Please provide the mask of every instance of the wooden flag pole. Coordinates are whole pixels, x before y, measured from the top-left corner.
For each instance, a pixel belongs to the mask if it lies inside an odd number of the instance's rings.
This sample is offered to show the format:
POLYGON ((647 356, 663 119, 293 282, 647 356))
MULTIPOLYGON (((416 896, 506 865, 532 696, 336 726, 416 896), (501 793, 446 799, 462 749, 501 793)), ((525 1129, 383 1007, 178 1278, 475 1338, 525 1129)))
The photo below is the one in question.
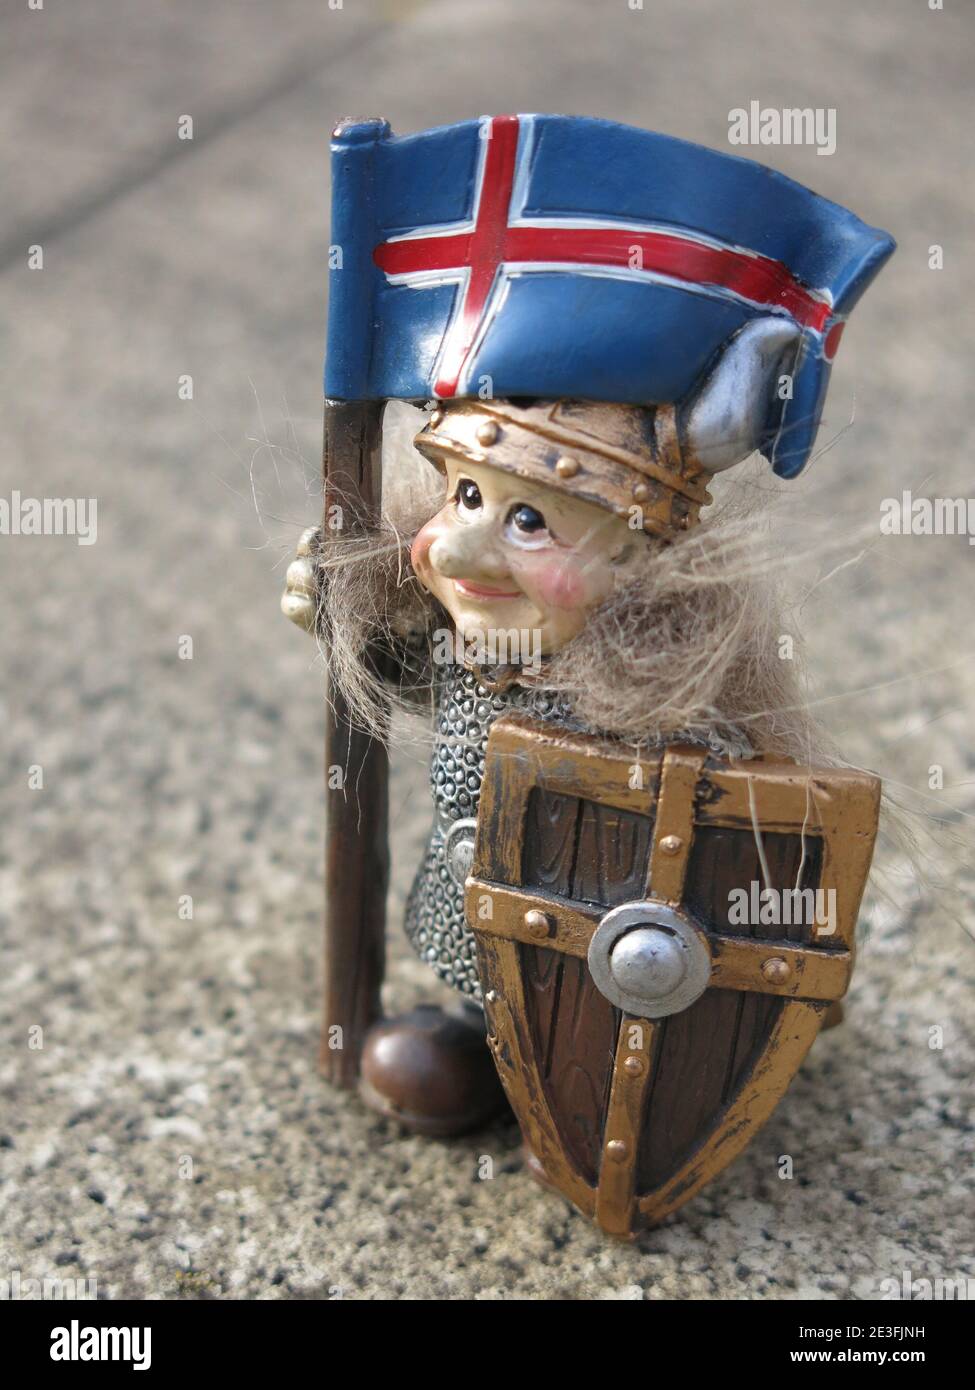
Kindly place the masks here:
MULTIPOLYGON (((385 904, 389 873, 388 826, 388 757, 385 745, 350 724, 346 705, 328 673, 325 743, 326 787, 325 904, 324 934, 325 962, 324 1012, 319 1064, 328 1081, 348 1089, 357 1083, 362 1045, 368 1028, 381 1016, 380 992, 385 968, 385 904)), ((323 460, 324 506, 323 533, 336 529, 336 518, 345 533, 366 529, 378 520, 381 494, 381 430, 384 401, 325 401, 323 460)))

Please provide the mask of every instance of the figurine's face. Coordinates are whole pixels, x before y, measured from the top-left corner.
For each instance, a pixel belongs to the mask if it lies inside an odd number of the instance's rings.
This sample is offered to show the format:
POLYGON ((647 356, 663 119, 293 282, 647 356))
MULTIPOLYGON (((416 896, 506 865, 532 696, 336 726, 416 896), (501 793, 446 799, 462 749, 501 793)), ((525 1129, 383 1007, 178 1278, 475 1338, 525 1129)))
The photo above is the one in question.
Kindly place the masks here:
POLYGON ((652 538, 605 509, 484 464, 447 460, 447 497, 443 508, 417 533, 410 556, 421 583, 447 610, 465 641, 480 642, 486 630, 520 630, 529 649, 547 655, 559 649, 581 630, 588 614, 645 563, 652 538))

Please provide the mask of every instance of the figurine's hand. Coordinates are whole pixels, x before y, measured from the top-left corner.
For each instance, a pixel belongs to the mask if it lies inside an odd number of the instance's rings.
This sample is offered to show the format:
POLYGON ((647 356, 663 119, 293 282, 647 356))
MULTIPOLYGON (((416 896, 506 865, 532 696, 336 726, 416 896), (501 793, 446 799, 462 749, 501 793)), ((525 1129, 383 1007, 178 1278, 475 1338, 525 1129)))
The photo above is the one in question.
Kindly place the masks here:
POLYGON ((295 559, 288 567, 286 578, 286 588, 281 600, 281 611, 293 622, 312 634, 316 630, 319 605, 318 571, 313 557, 317 551, 320 534, 319 528, 311 527, 304 531, 299 540, 295 559))

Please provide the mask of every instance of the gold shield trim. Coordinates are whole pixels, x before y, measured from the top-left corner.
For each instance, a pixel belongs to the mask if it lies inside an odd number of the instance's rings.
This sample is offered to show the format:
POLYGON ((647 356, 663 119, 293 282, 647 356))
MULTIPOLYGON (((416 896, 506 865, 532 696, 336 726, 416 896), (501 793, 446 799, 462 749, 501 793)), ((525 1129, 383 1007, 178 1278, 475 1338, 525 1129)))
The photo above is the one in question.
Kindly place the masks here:
POLYGON ((775 1108, 819 1031, 826 1008, 845 993, 853 966, 855 924, 872 857, 879 810, 880 782, 870 774, 844 769, 812 769, 766 758, 729 763, 696 746, 675 744, 642 756, 598 737, 574 734, 519 714, 496 721, 489 738, 471 874, 466 881, 466 918, 475 935, 492 1051, 528 1147, 547 1182, 613 1236, 629 1237, 677 1209, 739 1154, 775 1108), (683 1010, 652 1020, 617 1008, 597 990, 586 959, 599 922, 615 907, 647 900, 677 909, 693 922, 711 955, 710 977, 700 997, 683 1010), (828 921, 742 921, 728 907, 733 896, 760 886, 807 894, 796 902, 833 903, 828 921))

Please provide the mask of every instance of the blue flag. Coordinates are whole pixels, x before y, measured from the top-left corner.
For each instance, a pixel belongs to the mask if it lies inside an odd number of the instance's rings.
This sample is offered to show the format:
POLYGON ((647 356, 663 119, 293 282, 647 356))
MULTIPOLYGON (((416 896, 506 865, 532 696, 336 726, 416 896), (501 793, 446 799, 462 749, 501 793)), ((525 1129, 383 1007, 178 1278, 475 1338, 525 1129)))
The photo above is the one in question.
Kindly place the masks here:
POLYGON ((326 395, 333 399, 572 398, 648 405, 683 401, 743 324, 761 315, 787 316, 801 329, 801 348, 788 399, 771 398, 762 449, 782 477, 800 472, 814 444, 833 359, 848 313, 895 247, 891 237, 802 186, 754 162, 635 128, 597 119, 544 115, 484 118, 397 138, 384 121, 342 124, 332 144, 333 201, 326 395))

